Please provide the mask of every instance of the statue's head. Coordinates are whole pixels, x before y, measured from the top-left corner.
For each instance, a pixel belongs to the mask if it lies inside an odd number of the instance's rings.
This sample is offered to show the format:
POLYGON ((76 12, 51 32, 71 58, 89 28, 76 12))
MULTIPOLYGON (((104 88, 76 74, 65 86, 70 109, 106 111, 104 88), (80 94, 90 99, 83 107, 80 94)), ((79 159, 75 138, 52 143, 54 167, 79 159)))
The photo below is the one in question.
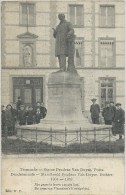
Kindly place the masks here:
POLYGON ((64 13, 60 13, 59 15, 58 13, 58 17, 60 21, 63 21, 65 18, 65 14, 64 13))

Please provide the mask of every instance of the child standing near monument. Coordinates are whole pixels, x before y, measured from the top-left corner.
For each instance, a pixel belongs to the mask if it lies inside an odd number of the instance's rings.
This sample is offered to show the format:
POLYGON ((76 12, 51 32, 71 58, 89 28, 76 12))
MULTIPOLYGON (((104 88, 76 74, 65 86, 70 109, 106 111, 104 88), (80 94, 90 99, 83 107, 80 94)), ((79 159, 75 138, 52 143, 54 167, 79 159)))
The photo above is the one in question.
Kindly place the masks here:
POLYGON ((40 123, 41 117, 42 119, 42 115, 40 109, 41 108, 37 108, 35 115, 35 122, 36 124, 40 123))
POLYGON ((27 121, 27 125, 31 125, 34 124, 35 120, 35 114, 32 106, 29 106, 29 108, 26 115, 27 121))
POLYGON ((20 108, 18 115, 19 125, 25 125, 26 123, 26 113, 24 105, 21 105, 20 108))

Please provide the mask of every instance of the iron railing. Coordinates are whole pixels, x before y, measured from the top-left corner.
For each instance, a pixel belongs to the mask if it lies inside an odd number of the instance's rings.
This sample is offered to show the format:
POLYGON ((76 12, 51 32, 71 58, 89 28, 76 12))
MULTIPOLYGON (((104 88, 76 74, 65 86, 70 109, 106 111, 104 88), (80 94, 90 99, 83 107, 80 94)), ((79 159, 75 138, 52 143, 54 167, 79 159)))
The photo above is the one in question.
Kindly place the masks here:
MULTIPOLYGON (((33 130, 25 128, 25 129, 18 127, 17 130, 18 132, 16 136, 17 146, 16 144, 17 150, 17 152, 22 153, 33 153, 54 152, 65 153, 63 152, 82 153, 102 153, 102 146, 105 145, 106 149, 106 151, 103 150, 103 154, 105 152, 109 152, 113 153, 117 152, 113 149, 116 148, 117 143, 117 139, 116 137, 112 135, 112 131, 110 127, 109 128, 99 129, 94 128, 93 130, 86 130, 82 128, 81 128, 77 130, 69 130, 66 128, 63 130, 55 130, 51 128, 48 130, 41 130, 37 129, 37 128, 33 130)), ((8 144, 9 139, 12 139, 7 137, 6 140, 6 151, 8 151, 7 149, 8 145, 10 147, 8 144)))

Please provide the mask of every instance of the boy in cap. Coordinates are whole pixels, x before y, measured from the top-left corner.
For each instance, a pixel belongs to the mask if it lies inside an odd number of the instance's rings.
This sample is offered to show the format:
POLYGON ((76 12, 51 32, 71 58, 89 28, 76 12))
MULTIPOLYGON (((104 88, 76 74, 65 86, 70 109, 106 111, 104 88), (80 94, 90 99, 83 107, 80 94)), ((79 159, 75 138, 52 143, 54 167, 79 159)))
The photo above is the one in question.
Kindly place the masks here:
POLYGON ((90 100, 94 103, 90 106, 91 117, 93 125, 94 124, 99 124, 99 117, 100 111, 100 107, 96 102, 96 98, 94 98, 90 100))
POLYGON ((112 131, 113 135, 119 134, 119 139, 122 139, 122 135, 124 134, 124 129, 125 117, 125 113, 123 109, 122 110, 121 105, 122 104, 118 103, 116 105, 116 110, 114 118, 113 123, 112 131))
POLYGON ((36 124, 40 123, 41 117, 42 119, 42 112, 41 114, 40 108, 37 108, 35 115, 35 122, 36 124))
POLYGON ((20 109, 18 113, 18 115, 19 125, 25 125, 26 123, 26 113, 24 105, 22 105, 21 104, 20 109))

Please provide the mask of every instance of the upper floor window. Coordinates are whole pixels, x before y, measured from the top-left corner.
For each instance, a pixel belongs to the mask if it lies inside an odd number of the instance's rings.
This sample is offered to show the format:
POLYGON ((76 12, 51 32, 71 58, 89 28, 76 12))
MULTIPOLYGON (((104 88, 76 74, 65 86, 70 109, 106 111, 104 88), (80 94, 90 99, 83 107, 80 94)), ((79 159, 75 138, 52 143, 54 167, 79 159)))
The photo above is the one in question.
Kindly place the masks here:
POLYGON ((82 23, 84 23, 83 18, 84 18, 83 11, 83 5, 69 5, 69 13, 70 21, 73 25, 75 27, 81 27, 85 24, 82 23))
POLYGON ((31 3, 21 3, 21 11, 20 24, 25 26, 29 25, 30 26, 34 26, 35 24, 35 4, 31 3))
POLYGON ((100 39, 99 52, 100 52, 99 57, 100 58, 99 61, 99 66, 104 67, 114 67, 115 65, 115 43, 114 39, 100 39))
POLYGON ((115 7, 114 6, 106 5, 101 5, 100 8, 100 27, 114 27, 115 25, 115 7))
POLYGON ((84 42, 83 38, 76 38, 75 41, 75 54, 74 58, 75 66, 78 67, 83 67, 83 63, 84 59, 83 61, 84 47, 84 42))

